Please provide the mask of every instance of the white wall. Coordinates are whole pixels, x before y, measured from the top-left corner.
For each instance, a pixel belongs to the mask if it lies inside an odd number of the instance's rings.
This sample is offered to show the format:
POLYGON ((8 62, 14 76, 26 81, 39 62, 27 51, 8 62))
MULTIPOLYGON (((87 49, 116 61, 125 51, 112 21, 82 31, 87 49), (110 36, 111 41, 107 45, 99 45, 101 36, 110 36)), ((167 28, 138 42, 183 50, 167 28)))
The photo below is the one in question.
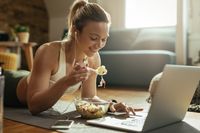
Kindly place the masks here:
MULTIPOLYGON (((74 0, 45 0, 45 4, 46 4, 49 15, 49 21, 50 19, 49 26, 49 35, 50 41, 56 40, 60 40, 62 36, 63 32, 63 30, 67 25, 66 21, 67 19, 67 15, 69 11, 69 9, 74 0)), ((125 14, 124 9, 125 1, 123 0, 90 0, 90 1, 99 3, 111 16, 112 22, 111 28, 114 29, 120 28, 124 27, 124 18, 125 14)))
POLYGON ((50 33, 49 35, 50 41, 61 40, 63 35, 63 30, 67 27, 66 18, 64 17, 53 17, 50 19, 49 26, 49 33, 50 33))
POLYGON ((69 10, 70 7, 73 1, 74 0, 45 0, 45 2, 49 15, 49 38, 50 40, 48 41, 60 40, 62 36, 63 32, 67 25, 67 17, 69 10))
POLYGON ((188 37, 189 41, 188 39, 189 51, 189 57, 193 59, 193 63, 198 57, 198 53, 200 49, 200 0, 190 0, 189 13, 190 13, 189 16, 189 30, 188 37))
POLYGON ((175 48, 176 52, 176 63, 182 65, 188 64, 187 63, 187 35, 188 20, 187 16, 188 10, 187 11, 188 7, 187 0, 177 0, 177 18, 176 35, 176 44, 175 48))
POLYGON ((111 15, 111 19, 112 23, 111 28, 114 29, 124 28, 125 26, 125 0, 98 0, 98 3, 111 15))

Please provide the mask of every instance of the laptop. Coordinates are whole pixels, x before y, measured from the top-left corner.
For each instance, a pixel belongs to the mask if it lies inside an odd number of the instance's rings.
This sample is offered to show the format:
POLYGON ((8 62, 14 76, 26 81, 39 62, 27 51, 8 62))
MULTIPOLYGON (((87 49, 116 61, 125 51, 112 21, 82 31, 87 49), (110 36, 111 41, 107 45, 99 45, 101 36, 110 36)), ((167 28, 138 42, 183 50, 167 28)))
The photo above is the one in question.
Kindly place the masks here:
POLYGON ((129 131, 142 132, 147 131, 165 126, 182 121, 186 113, 192 98, 194 94, 200 79, 200 67, 193 66, 177 65, 165 65, 163 72, 163 75, 159 82, 153 98, 152 97, 152 102, 147 114, 142 116, 133 116, 126 118, 122 119, 113 115, 107 115, 101 118, 91 120, 87 120, 87 123, 102 126, 129 131))

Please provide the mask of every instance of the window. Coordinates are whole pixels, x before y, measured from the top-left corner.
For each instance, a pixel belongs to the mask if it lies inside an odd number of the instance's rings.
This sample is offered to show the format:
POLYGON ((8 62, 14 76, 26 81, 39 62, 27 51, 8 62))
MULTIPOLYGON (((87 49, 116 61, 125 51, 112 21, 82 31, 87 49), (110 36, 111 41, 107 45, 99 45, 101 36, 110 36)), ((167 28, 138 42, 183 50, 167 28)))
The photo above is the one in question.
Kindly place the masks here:
POLYGON ((128 28, 133 28, 150 27, 169 26, 174 26, 176 25, 177 13, 177 1, 175 0, 126 0, 126 4, 125 13, 126 13, 125 18, 125 27, 128 28))

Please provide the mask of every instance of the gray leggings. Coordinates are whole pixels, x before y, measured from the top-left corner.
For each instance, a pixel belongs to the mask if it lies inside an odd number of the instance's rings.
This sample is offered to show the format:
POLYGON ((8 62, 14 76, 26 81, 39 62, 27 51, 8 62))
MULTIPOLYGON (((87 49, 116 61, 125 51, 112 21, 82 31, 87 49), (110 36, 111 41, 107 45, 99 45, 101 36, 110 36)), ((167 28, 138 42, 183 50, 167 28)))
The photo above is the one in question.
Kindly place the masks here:
POLYGON ((20 70, 16 71, 4 71, 5 80, 4 97, 4 104, 5 106, 14 107, 26 107, 26 105, 24 105, 21 103, 20 102, 18 98, 17 99, 17 94, 16 92, 17 86, 19 82, 23 77, 27 76, 30 72, 25 70, 20 70))

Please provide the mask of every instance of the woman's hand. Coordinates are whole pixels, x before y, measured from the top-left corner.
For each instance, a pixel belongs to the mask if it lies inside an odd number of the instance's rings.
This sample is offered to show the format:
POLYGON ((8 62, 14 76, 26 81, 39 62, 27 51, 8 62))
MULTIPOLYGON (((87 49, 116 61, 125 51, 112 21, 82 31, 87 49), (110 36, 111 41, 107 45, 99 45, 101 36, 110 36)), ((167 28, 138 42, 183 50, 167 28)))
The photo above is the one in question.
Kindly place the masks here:
POLYGON ((76 63, 73 68, 71 72, 67 77, 67 81, 69 86, 75 85, 76 84, 80 82, 82 82, 88 79, 89 75, 90 75, 90 71, 89 71, 88 67, 80 65, 79 63, 76 63))
POLYGON ((119 102, 121 103, 111 103, 109 108, 111 112, 126 112, 126 113, 128 116, 130 112, 131 113, 134 115, 135 115, 135 112, 144 110, 141 108, 136 109, 125 104, 126 103, 119 102))

